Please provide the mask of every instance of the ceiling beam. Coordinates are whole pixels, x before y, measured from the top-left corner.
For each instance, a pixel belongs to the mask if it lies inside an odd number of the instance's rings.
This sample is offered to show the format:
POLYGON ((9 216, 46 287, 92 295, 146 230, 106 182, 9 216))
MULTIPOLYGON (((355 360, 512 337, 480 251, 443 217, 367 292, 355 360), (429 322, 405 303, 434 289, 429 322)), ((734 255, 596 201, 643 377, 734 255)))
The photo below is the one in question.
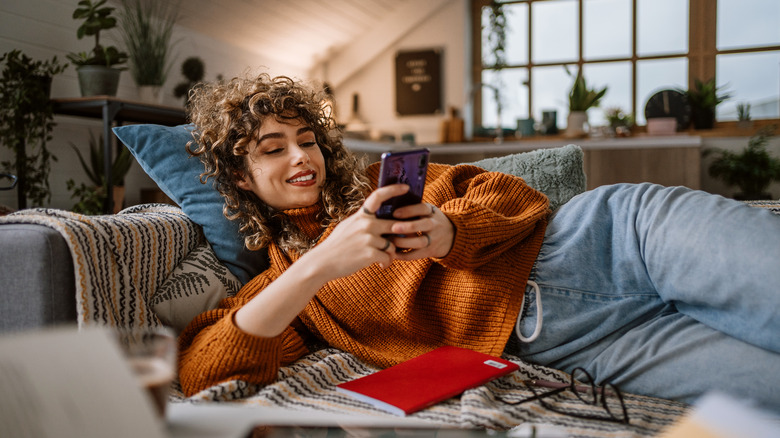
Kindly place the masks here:
POLYGON ((383 52, 453 0, 427 0, 425 1, 411 1, 391 14, 370 31, 359 37, 339 51, 334 52, 326 59, 319 62, 327 72, 326 80, 337 87, 371 62, 383 52))

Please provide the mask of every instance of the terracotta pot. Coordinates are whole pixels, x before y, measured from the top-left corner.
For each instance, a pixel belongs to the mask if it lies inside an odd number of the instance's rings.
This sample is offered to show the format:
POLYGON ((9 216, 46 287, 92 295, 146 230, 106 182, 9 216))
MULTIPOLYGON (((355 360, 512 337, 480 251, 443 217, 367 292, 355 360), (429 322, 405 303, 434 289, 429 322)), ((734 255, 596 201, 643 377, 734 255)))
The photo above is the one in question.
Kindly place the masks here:
POLYGON ((112 186, 113 202, 113 213, 115 214, 122 210, 124 206, 125 194, 125 186, 112 186))

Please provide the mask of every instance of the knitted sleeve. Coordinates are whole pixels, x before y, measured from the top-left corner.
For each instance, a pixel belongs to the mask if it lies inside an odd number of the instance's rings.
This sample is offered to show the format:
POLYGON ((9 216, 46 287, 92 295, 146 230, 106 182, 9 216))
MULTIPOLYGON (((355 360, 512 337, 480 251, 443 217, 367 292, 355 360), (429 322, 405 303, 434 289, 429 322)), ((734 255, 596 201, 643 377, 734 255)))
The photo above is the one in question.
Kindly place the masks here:
POLYGON ((280 366, 292 362, 308 352, 303 338, 298 330, 302 330, 302 326, 291 326, 278 336, 270 338, 257 337, 244 332, 237 327, 233 319, 235 312, 267 285, 271 280, 262 274, 243 287, 235 297, 223 300, 218 308, 198 315, 179 336, 179 378, 184 394, 189 396, 216 384, 232 380, 242 380, 250 383, 263 385, 275 381, 280 366))
POLYGON ((453 247, 449 254, 439 262, 451 268, 470 270, 491 261, 530 236, 540 224, 544 224, 550 212, 548 199, 545 195, 531 188, 519 177, 497 172, 487 172, 473 166, 462 165, 453 167, 445 171, 437 183, 431 184, 431 197, 435 199, 440 191, 454 190, 455 196, 438 206, 448 217, 455 227, 456 231, 453 247), (451 187, 444 182, 451 181, 451 187))
MULTIPOLYGON (((437 261, 453 269, 471 270, 492 260, 531 235, 538 225, 544 226, 549 212, 549 201, 544 194, 528 186, 522 178, 498 172, 488 172, 476 166, 466 165, 451 166, 431 163, 428 170, 423 200, 440 208, 448 217, 456 229, 455 240, 451 252, 444 258, 437 261)), ((368 168, 368 175, 374 183, 378 177, 379 166, 375 164, 368 168)))

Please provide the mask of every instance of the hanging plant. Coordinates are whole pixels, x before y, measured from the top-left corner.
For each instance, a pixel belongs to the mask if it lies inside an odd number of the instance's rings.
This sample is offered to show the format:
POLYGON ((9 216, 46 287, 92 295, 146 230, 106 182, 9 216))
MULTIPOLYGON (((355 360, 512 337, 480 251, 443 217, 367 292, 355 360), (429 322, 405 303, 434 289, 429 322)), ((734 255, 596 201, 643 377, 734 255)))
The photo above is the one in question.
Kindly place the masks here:
POLYGON ((507 22, 504 9, 504 4, 496 1, 492 0, 486 9, 488 14, 487 37, 487 45, 492 59, 483 59, 483 64, 497 70, 503 69, 506 65, 506 38, 507 22))

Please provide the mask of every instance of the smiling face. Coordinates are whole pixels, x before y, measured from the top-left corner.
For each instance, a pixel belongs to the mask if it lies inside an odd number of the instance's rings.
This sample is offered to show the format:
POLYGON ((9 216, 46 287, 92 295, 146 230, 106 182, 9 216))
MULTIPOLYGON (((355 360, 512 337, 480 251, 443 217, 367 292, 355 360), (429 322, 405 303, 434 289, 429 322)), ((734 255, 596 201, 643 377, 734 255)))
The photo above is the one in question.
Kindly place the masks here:
POLYGON ((314 131, 299 119, 279 121, 274 117, 266 117, 257 133, 257 139, 248 145, 249 152, 246 156, 248 171, 237 184, 239 188, 253 192, 268 205, 278 210, 307 207, 319 201, 326 174, 324 158, 316 139, 314 131))

